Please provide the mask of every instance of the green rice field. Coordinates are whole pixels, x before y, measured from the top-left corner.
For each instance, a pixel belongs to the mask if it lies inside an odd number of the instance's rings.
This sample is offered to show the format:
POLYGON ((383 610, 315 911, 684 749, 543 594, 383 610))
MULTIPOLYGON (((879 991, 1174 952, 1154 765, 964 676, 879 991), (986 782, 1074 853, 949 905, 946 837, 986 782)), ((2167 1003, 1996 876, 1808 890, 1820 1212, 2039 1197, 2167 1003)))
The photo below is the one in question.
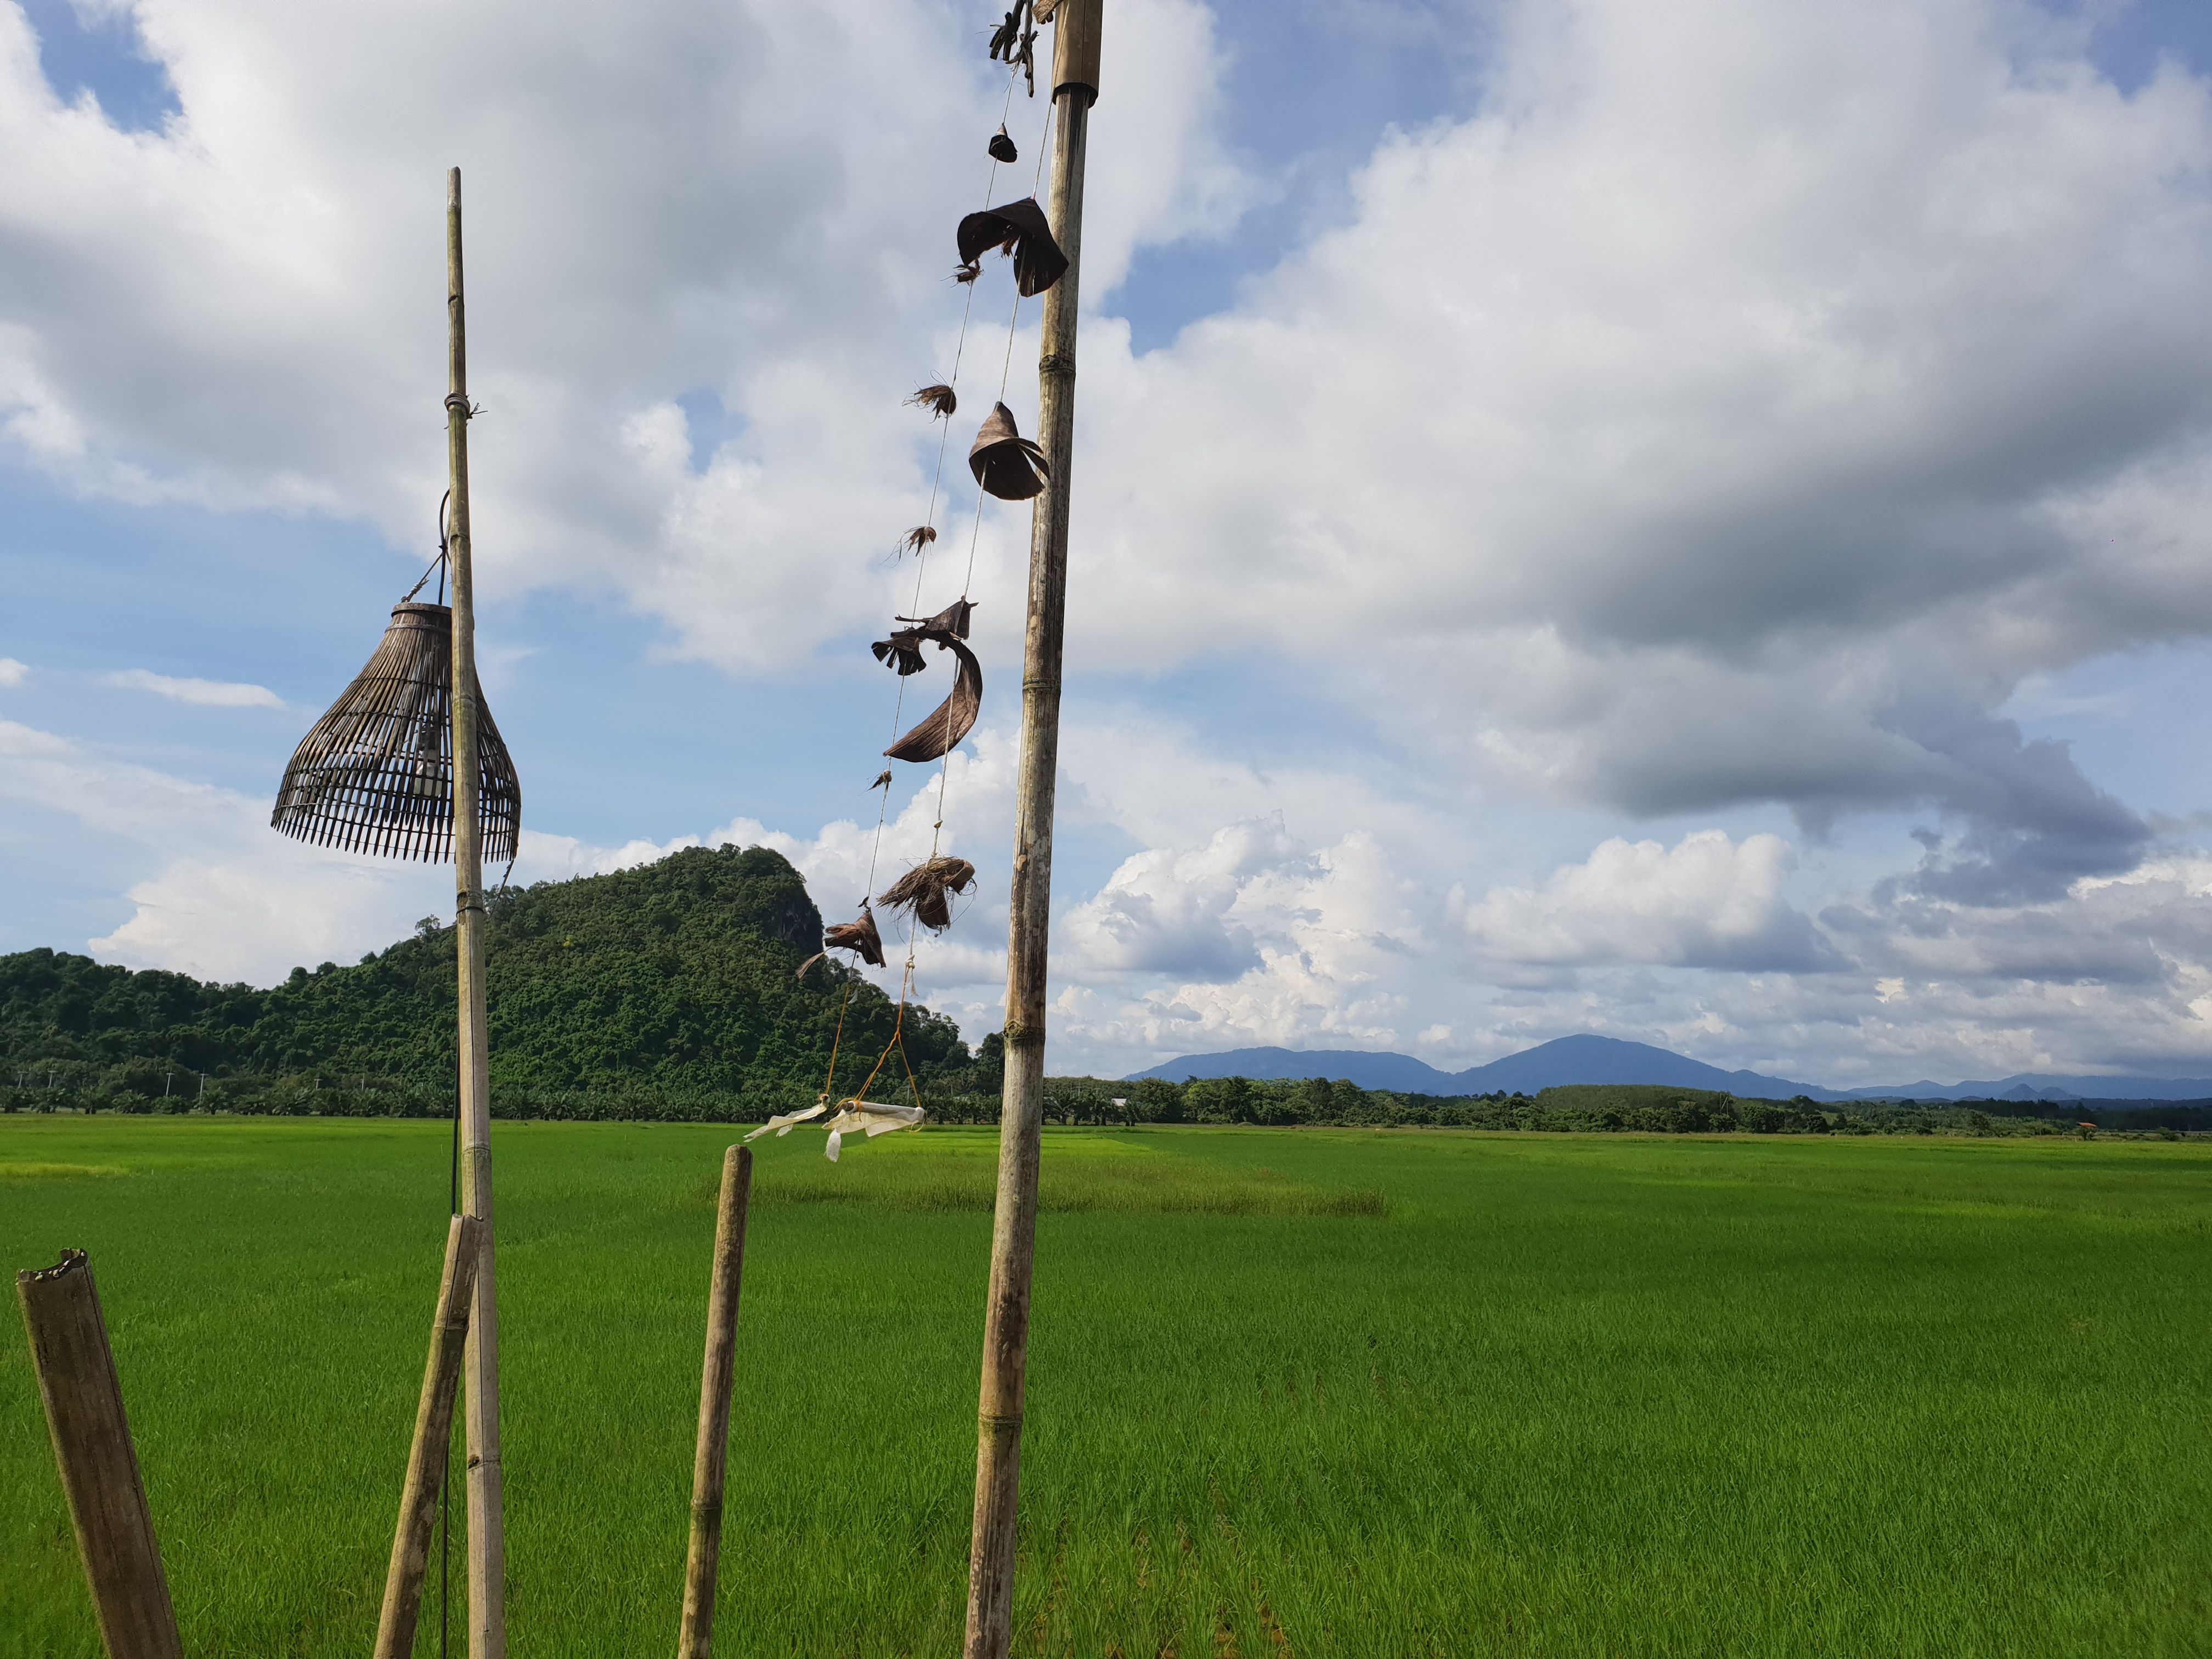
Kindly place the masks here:
MULTIPOLYGON (((2212 1655, 2212 1145, 2196 1143, 1176 1129, 1048 1133, 1024 1465, 1017 1652, 1133 1659, 1426 1655, 2212 1655)), ((49 1266, 66 1245, 92 1252, 189 1656, 363 1656, 370 1647, 443 1243, 449 1151, 446 1126, 419 1121, 48 1117, 0 1118, 0 1239, 8 1267, 49 1266)), ((761 1143, 738 1347, 719 1655, 950 1656, 962 1632, 994 1133, 948 1128, 852 1145, 832 1167, 815 1133, 761 1143)), ((519 1658, 668 1653, 678 1626, 715 1179, 726 1127, 500 1123, 495 1130, 513 1644, 519 1658)), ((0 1328, 0 1659, 100 1652, 18 1321, 0 1328)), ((435 1569, 419 1654, 438 1651, 435 1569)))

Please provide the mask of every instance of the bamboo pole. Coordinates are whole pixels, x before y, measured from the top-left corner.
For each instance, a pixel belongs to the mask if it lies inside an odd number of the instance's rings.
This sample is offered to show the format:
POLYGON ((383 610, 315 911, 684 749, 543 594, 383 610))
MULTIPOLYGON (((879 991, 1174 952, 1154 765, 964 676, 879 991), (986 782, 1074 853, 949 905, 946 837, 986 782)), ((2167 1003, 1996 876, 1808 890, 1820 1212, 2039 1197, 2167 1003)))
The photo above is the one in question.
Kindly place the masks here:
POLYGON ((726 1150, 723 1169, 711 1279, 695 1462, 691 1521, 678 1659, 711 1659, 734 1352, 752 1161, 750 1148, 734 1145, 726 1150))
POLYGON ((374 1652, 376 1659, 409 1659, 412 1653, 429 1545, 450 1453, 452 1421, 469 1322, 470 1303, 481 1252, 482 1225, 474 1217, 454 1216, 450 1224, 423 1382, 392 1552, 374 1652))
POLYGON ((69 1249, 54 1268, 18 1272, 18 1292, 46 1414, 100 1632, 109 1659, 182 1659, 179 1638, 92 1270, 85 1253, 69 1249))
POLYGON ((1101 0, 1063 0, 1054 13, 1054 142, 1052 159, 1051 225, 1069 267, 1044 296, 1038 434, 1052 472, 1034 507, 1012 890, 1000 1147, 979 1406, 979 1437, 964 1653, 968 1659, 1005 1659, 1011 1640, 1020 1455, 1040 1154, 1051 867, 1067 559, 1082 212, 1089 110, 1097 97, 1101 0))
POLYGON ((465 1357, 470 1659, 506 1659, 505 1576, 489 1097, 487 1014, 477 736, 478 690, 474 659, 474 625, 467 428, 470 414, 466 386, 460 170, 449 171, 447 199, 449 348, 448 440, 450 489, 447 553, 453 604, 453 728, 457 915, 459 1082, 464 1146, 462 1210, 483 1225, 465 1357))

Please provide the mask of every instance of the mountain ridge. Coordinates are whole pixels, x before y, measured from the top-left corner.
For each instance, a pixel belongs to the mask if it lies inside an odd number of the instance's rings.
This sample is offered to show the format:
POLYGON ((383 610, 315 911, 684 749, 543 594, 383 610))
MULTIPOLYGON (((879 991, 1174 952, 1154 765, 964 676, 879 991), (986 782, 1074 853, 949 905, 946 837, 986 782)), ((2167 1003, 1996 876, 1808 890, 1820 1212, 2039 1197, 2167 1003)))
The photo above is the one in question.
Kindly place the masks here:
POLYGON ((1644 1084, 1726 1091, 1751 1097, 1788 1098, 1801 1095, 1822 1102, 1962 1099, 2171 1101, 2212 1098, 2212 1079, 2159 1079, 2136 1075, 2016 1074, 2000 1079, 1832 1089, 1747 1070, 1725 1070, 1652 1045, 1583 1033, 1552 1040, 1491 1062, 1450 1073, 1395 1051, 1252 1048, 1182 1057, 1130 1074, 1128 1080, 1155 1078, 1170 1081, 1238 1075, 1259 1079, 1340 1077, 1362 1087, 1447 1097, 1518 1091, 1532 1095, 1545 1087, 1592 1084, 1644 1084))

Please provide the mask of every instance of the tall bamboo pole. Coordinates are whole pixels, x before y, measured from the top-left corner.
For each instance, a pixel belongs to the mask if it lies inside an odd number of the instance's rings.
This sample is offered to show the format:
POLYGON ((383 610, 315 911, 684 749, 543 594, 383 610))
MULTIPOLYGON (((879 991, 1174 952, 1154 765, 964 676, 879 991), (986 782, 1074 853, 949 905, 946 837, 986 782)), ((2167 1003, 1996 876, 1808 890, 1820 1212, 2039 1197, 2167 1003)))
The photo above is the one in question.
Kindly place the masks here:
POLYGON ((1055 11, 1051 225, 1069 268, 1044 296, 1038 436, 1051 466, 1050 479, 1034 506, 1011 907, 1000 1150, 980 1398, 978 1454, 964 1653, 968 1659, 1005 1659, 1011 1637, 1020 1454, 1039 1168, 1048 972, 1048 918, 1069 522, 1082 212, 1089 109, 1097 98, 1102 0, 1063 0, 1055 11))
POLYGON ((481 1224, 465 1214, 452 1218, 432 1327, 432 1334, 381 1609, 374 1659, 409 1659, 412 1652, 428 1548, 449 1460, 452 1419, 469 1317, 469 1305, 481 1251, 481 1224))
POLYGON ((678 1659, 711 1659, 735 1341, 752 1161, 750 1148, 732 1145, 726 1152, 719 1204, 703 1363, 685 1587, 678 1659))
POLYGON ((17 1284, 32 1358, 95 1613, 108 1659, 182 1659, 179 1638, 92 1270, 83 1251, 69 1249, 52 1269, 19 1272, 17 1284))
POLYGON ((464 1150, 462 1206, 483 1228, 465 1359, 467 1472, 469 1646, 470 1659, 506 1659, 504 1557, 488 1070, 488 1042, 477 728, 479 696, 473 648, 474 626, 467 430, 470 411, 466 385, 460 169, 449 171, 447 199, 449 347, 448 441, 450 490, 447 552, 453 603, 453 727, 458 978, 459 1080, 464 1150))

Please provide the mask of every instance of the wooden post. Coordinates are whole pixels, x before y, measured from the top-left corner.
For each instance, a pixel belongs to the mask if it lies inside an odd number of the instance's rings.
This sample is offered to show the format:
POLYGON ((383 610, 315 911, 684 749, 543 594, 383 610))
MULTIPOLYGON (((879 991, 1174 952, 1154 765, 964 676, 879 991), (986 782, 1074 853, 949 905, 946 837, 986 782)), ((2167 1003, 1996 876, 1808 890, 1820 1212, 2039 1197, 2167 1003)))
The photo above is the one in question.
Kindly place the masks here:
POLYGON ((1055 10, 1051 225, 1069 268, 1044 296, 1038 432, 1052 474, 1034 507, 1011 905, 1001 1136, 979 1408, 979 1437, 964 1653, 968 1659, 1006 1659, 1011 1637, 1021 1437, 1038 1183, 1048 974, 1048 933, 1067 556, 1081 228, 1088 114, 1097 95, 1102 0, 1063 0, 1055 10))
POLYGON ((449 171, 447 196, 449 346, 448 442, 450 490, 447 552, 453 603, 452 696, 457 910, 459 1087, 463 1139, 462 1210, 483 1224, 465 1358, 468 1549, 469 1652, 471 1659, 506 1659, 504 1553, 489 1095, 487 1012, 477 730, 478 690, 473 647, 473 598, 467 430, 470 411, 466 386, 460 170, 449 171))
POLYGON ((691 1520, 678 1659, 711 1659, 734 1351, 752 1161, 750 1148, 734 1145, 727 1149, 723 1167, 711 1279, 695 1461, 691 1520))
POLYGON ((482 1224, 472 1216, 454 1216, 450 1225, 422 1393, 394 1537, 374 1653, 376 1659, 411 1659, 430 1541, 450 1453, 452 1420, 470 1316, 470 1303, 481 1252, 482 1224))
POLYGON ((96 1616, 109 1659, 181 1659, 181 1646, 92 1270, 84 1252, 69 1249, 52 1269, 19 1272, 18 1291, 38 1382, 96 1616))

